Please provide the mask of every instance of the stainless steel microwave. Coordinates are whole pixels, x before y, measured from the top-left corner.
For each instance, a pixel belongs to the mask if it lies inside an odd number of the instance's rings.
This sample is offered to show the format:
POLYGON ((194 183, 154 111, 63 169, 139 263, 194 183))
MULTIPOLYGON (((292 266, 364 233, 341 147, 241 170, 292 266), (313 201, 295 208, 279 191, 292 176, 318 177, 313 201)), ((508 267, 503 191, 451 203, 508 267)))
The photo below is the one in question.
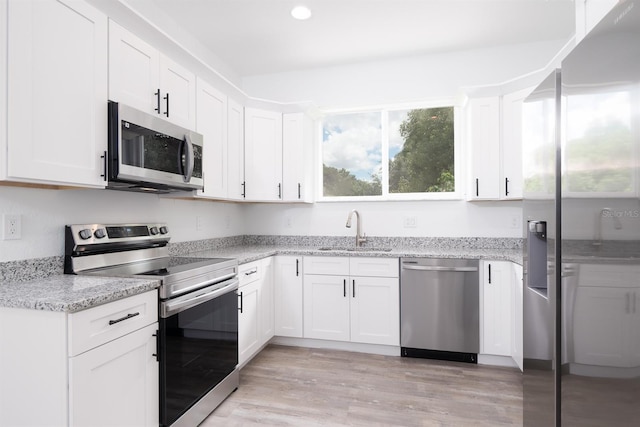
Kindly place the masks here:
POLYGON ((197 133, 173 124, 165 120, 114 101, 109 101, 108 112, 109 116, 107 165, 108 173, 108 188, 114 189, 147 192, 160 192, 189 191, 203 188, 203 136, 197 133))

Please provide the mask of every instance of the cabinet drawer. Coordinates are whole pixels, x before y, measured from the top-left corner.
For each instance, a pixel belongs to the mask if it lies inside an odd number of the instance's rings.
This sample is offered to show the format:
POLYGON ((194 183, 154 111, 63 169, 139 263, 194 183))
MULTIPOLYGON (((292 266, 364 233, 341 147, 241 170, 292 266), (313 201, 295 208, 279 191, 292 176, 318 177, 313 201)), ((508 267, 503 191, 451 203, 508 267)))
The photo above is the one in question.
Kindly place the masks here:
POLYGON ((262 275, 262 267, 260 261, 248 263, 246 264, 240 265, 238 270, 239 272, 239 286, 241 287, 248 284, 256 281, 260 279, 262 275))
POLYGON ((141 328, 158 321, 157 307, 158 303, 157 290, 147 292, 75 313, 69 315, 68 333, 69 339, 69 356, 72 357, 141 328))
POLYGON ((349 275, 349 257, 340 257, 308 256, 310 257, 305 257, 303 262, 304 274, 336 275, 349 275))
POLYGON ((353 276, 388 277, 399 277, 399 258, 361 257, 350 257, 350 274, 353 276))

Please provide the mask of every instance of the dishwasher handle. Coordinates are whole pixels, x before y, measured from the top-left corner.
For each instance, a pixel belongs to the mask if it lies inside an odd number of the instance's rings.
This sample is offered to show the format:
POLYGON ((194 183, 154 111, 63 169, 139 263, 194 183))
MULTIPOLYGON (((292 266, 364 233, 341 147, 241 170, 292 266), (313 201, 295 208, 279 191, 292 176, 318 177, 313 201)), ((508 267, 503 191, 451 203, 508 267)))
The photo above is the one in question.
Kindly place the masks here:
POLYGON ((475 267, 457 267, 435 266, 430 266, 408 265, 403 265, 401 269, 408 270, 430 271, 447 272, 477 272, 479 268, 475 267))

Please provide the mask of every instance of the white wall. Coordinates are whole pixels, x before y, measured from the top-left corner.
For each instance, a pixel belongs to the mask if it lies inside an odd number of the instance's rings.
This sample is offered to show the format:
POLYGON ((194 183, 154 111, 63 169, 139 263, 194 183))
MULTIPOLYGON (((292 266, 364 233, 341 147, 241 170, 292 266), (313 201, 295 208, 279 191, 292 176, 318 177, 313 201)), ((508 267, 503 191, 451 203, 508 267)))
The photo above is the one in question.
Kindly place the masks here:
MULTIPOLYGON (((456 52, 378 62, 250 77, 243 78, 243 88, 253 96, 280 100, 284 102, 309 101, 321 109, 344 108, 439 99, 456 99, 461 92, 499 95, 506 91, 536 85, 548 74, 548 69, 557 65, 560 52, 566 52, 572 41, 559 40, 516 46, 507 46, 464 52, 456 52)), ((375 236, 506 237, 521 237, 521 202, 422 201, 418 202, 366 202, 320 203, 310 206, 284 205, 256 205, 247 207, 245 232, 249 234, 354 236, 355 231, 344 228, 349 210, 356 208, 363 214, 365 233, 375 236), (415 217, 418 225, 414 228, 405 228, 404 217, 415 217)))
POLYGON ((456 97, 464 87, 472 90, 474 86, 500 85, 522 76, 539 72, 539 76, 524 81, 523 85, 536 85, 548 74, 546 70, 556 55, 569 41, 558 40, 522 45, 515 45, 461 52, 446 53, 334 67, 266 75, 243 77, 243 88, 250 96, 287 102, 311 101, 319 108, 344 108, 403 102, 411 102, 456 97))
POLYGON ((362 231, 371 236, 436 237, 522 237, 521 224, 521 202, 479 202, 451 201, 395 201, 391 202, 328 202, 309 205, 246 205, 245 210, 245 234, 355 236, 355 222, 350 230, 345 226, 348 214, 353 209, 357 209, 362 220, 362 231), (415 218, 416 227, 405 227, 405 218, 415 218))
POLYGON ((20 240, 0 240, 0 262, 6 261, 64 255, 64 226, 68 224, 142 222, 155 221, 168 223, 172 236, 172 242, 177 242, 238 235, 243 234, 244 221, 242 208, 239 204, 173 199, 169 199, 154 195, 106 190, 57 190, 11 187, 0 186, 0 215, 8 213, 21 215, 22 227, 20 240))

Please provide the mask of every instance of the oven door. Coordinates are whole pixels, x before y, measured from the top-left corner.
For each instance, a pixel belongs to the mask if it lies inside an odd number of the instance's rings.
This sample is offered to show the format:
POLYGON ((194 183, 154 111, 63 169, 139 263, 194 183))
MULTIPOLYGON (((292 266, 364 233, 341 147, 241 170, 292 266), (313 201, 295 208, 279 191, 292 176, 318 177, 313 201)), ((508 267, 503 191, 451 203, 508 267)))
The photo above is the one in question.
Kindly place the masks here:
MULTIPOLYGON (((160 423, 168 427, 182 416, 203 397, 235 370, 238 362, 238 300, 237 296, 238 278, 234 278, 170 300, 160 302, 160 349, 160 423)), ((207 414, 215 408, 209 408, 207 414)))

